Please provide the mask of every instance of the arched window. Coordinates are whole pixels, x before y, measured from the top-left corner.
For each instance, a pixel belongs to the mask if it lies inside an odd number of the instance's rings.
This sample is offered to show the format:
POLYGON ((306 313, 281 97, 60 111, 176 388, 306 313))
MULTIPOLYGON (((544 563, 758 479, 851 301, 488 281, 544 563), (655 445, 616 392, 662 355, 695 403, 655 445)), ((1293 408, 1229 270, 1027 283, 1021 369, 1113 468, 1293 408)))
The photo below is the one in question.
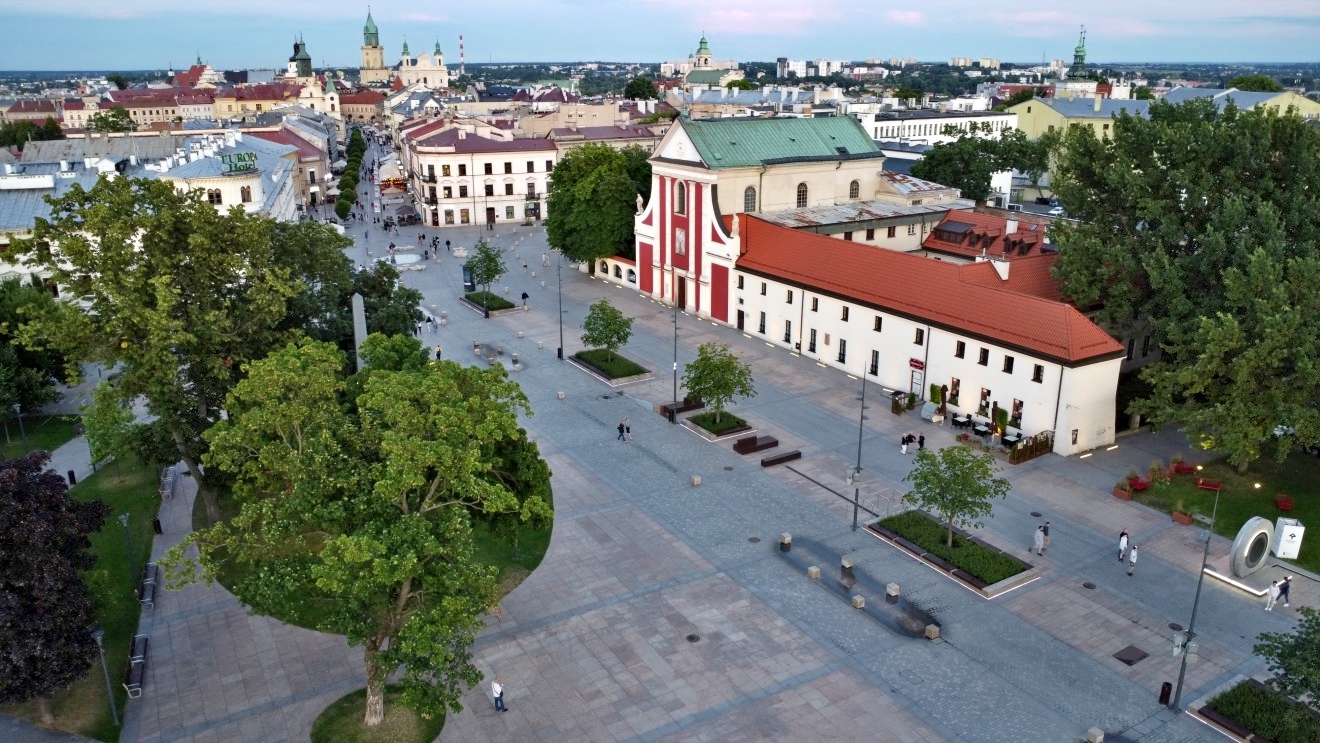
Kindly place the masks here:
POLYGON ((250 203, 252 200, 252 194, 250 186, 242 186, 240 189, 241 202, 246 203, 250 203))
POLYGON ((609 267, 607 262, 601 259, 600 264, 599 271, 608 275, 609 271, 609 267))
POLYGON ((613 274, 615 278, 622 278, 622 271, 620 266, 616 264, 613 269, 613 274))
POLYGON ((684 183, 680 182, 676 185, 675 196, 675 212, 678 214, 686 214, 686 189, 684 183))
POLYGON ((849 191, 849 199, 858 199, 860 195, 860 184, 856 179, 850 182, 849 191))
POLYGON ((207 198, 208 202, 214 205, 220 205, 223 203, 220 189, 207 189, 207 198))
POLYGON ((743 212, 755 212, 757 204, 756 197, 757 196, 755 187, 749 186, 744 190, 744 199, 743 212))
POLYGON ((807 206, 808 200, 808 189, 807 184, 804 182, 798 184, 796 188, 796 204, 797 208, 803 208, 807 206))

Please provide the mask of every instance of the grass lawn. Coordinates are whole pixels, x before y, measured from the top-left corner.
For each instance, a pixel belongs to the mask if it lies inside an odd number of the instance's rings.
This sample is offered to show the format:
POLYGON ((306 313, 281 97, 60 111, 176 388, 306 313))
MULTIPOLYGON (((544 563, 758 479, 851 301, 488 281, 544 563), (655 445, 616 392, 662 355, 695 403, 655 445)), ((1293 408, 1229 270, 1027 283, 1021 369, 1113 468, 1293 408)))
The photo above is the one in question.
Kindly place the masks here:
POLYGON ((445 720, 444 714, 424 719, 413 711, 394 704, 395 694, 387 687, 384 720, 376 729, 368 729, 362 723, 365 707, 365 689, 360 689, 337 700, 324 710, 314 722, 310 738, 313 743, 428 743, 436 739, 443 728, 445 720))
POLYGON ((1228 690, 1212 698, 1206 706, 1242 725, 1256 735, 1268 740, 1320 741, 1320 716, 1301 705, 1297 705, 1279 692, 1249 680, 1244 680, 1228 690), (1299 713, 1297 719, 1301 729, 1289 731, 1283 721, 1291 708, 1299 713))
POLYGON ((5 422, 6 438, 0 453, 7 461, 22 456, 28 452, 36 450, 52 451, 76 436, 80 420, 80 416, 51 416, 40 415, 23 418, 23 430, 26 434, 26 440, 20 435, 20 429, 16 420, 5 422))
MULTIPOLYGON (((129 513, 134 567, 139 570, 149 558, 153 532, 151 522, 158 512, 157 473, 154 468, 124 464, 119 472, 110 467, 81 481, 72 490, 73 496, 84 501, 101 499, 112 509, 101 531, 91 536, 91 549, 98 557, 96 565, 85 576, 93 596, 95 619, 105 631, 104 643, 107 665, 120 713, 124 710, 125 697, 122 682, 126 668, 129 642, 138 625, 140 606, 134 594, 136 576, 130 576, 123 529, 118 520, 118 514, 129 513)), ((118 741, 120 731, 113 723, 108 705, 102 673, 97 659, 88 669, 87 675, 53 697, 51 707, 56 719, 55 728, 103 741, 118 741)), ((0 705, 0 712, 37 722, 39 718, 34 702, 0 705)))
POLYGON ((492 311, 508 309, 512 308, 516 305, 502 297, 490 292, 484 291, 477 291, 465 295, 466 299, 478 305, 492 311))
POLYGON ((616 379, 644 374, 650 371, 615 352, 611 355, 606 349, 590 349, 575 353, 574 357, 598 371, 609 379, 616 379))
POLYGON ((913 510, 882 519, 879 524, 920 547, 942 558, 957 568, 991 585, 1023 572, 1025 568, 1020 561, 1001 552, 978 545, 955 532, 952 550, 945 545, 946 527, 920 512, 913 510))
MULTIPOLYGON (((1281 515, 1274 505, 1274 497, 1282 492, 1293 496, 1293 511, 1289 515, 1307 524, 1320 524, 1320 459, 1300 452, 1294 452, 1283 464, 1277 463, 1270 457, 1260 459, 1250 465, 1246 474, 1238 474, 1234 467, 1221 460, 1206 464, 1199 475, 1223 482, 1214 528, 1216 533, 1232 540, 1249 517, 1258 516, 1273 520, 1281 515)), ((1211 515, 1215 492, 1196 488, 1194 475, 1177 475, 1168 483, 1156 482, 1149 489, 1133 493, 1133 500, 1170 513, 1180 500, 1188 512, 1211 515)), ((1320 545, 1304 541, 1299 559, 1292 561, 1311 571, 1320 571, 1320 545)))
POLYGON ((747 425, 746 421, 726 411, 719 416, 720 421, 716 422, 716 412, 707 412, 692 416, 688 419, 695 425, 716 435, 747 425))

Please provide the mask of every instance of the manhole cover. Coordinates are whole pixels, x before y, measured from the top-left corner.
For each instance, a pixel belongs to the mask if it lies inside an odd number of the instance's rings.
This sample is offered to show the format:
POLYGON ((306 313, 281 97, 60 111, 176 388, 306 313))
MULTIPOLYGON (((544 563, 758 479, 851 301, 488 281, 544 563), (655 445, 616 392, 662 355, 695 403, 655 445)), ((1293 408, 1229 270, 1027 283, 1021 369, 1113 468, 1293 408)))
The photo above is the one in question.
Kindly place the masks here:
POLYGON ((1083 587, 1089 590, 1092 590, 1096 588, 1095 584, 1091 582, 1083 582, 1083 587))
POLYGON ((732 471, 734 468, 731 466, 725 466, 722 468, 726 471, 732 471))
POLYGON ((700 635, 696 634, 690 634, 686 636, 686 640, 691 643, 696 643, 701 639, 700 635))
POLYGON ((1174 631, 1181 631, 1184 629, 1182 625, 1176 622, 1168 623, 1168 628, 1174 631))
POLYGON ((1132 666, 1148 657, 1148 653, 1134 646, 1130 645, 1114 654, 1113 657, 1127 665, 1132 666))
POLYGON ((1042 516, 1041 512, 1032 511, 1030 514, 1033 517, 1037 517, 1037 518, 1042 516))
POLYGON ((754 536, 747 539, 751 543, 758 543, 762 540, 760 539, 762 538, 754 536))

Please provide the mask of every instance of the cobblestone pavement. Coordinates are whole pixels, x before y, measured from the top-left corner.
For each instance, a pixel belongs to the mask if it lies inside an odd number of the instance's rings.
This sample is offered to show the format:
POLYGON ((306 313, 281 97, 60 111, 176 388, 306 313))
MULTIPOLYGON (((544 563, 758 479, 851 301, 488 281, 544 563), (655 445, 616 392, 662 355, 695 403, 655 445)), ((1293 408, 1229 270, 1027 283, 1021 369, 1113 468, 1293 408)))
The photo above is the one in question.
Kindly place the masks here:
MULTIPOLYGON (((1095 725, 1112 741, 1218 741, 1218 734, 1157 704, 1159 684, 1177 679, 1168 623, 1187 621, 1203 542, 1199 531, 1171 524, 1165 516, 1108 495, 1119 475, 1177 451, 1194 458, 1177 432, 1135 434, 1085 460, 1050 456, 1004 470, 1015 487, 980 533, 1001 548, 1026 550, 1034 524, 1048 518, 1053 526, 1050 550, 1034 560, 1043 577, 991 602, 983 599, 852 526, 852 504, 842 476, 858 459, 859 381, 738 332, 679 313, 677 363, 681 369, 704 341, 727 342, 753 369, 759 394, 733 410, 804 459, 769 470, 652 413, 673 396, 674 328, 671 308, 563 266, 564 355, 580 350, 580 325, 589 304, 604 296, 637 321, 625 354, 657 372, 651 380, 613 389, 555 357, 560 338, 558 276, 539 227, 499 227, 493 232, 471 227, 405 229, 400 244, 420 232, 468 249, 479 236, 506 250, 510 271, 494 291, 530 295, 530 310, 486 319, 460 305, 460 261, 444 254, 401 280, 423 291, 426 310, 447 313, 447 325, 420 338, 461 363, 485 362, 471 352, 473 342, 519 354, 522 371, 511 372, 533 403, 527 426, 554 470, 556 518, 551 546, 541 566, 508 596, 477 640, 475 657, 488 678, 501 674, 511 711, 495 713, 485 684, 464 694, 465 710, 449 719, 440 740, 741 741, 776 739, 920 741, 1076 741, 1095 725), (899 633, 878 587, 898 582, 907 606, 933 616, 943 627, 939 641, 899 633), (855 611, 833 582, 834 559, 851 555, 868 608, 855 611), (1144 550, 1139 572, 1130 578, 1113 557, 1115 535, 1125 527, 1144 550), (1150 657, 1129 668, 1110 656, 1130 644, 1150 657), (820 557, 824 579, 807 581, 798 561, 820 557), (614 424, 631 416, 635 441, 617 442, 614 424), (794 534, 792 560, 775 549, 783 531, 794 534)), ((333 699, 363 684, 359 651, 336 638, 252 617, 220 586, 166 591, 141 624, 152 636, 153 661, 144 698, 130 702, 123 741, 306 740, 312 719, 333 699)), ((1209 581, 1198 618, 1202 660, 1188 671, 1185 703, 1264 667, 1249 652, 1257 632, 1291 628, 1296 617, 1290 610, 1265 614, 1257 600, 1209 581)), ((894 417, 872 387, 861 436, 862 506, 881 515, 897 510, 909 461, 895 443, 905 431, 923 432, 932 448, 953 443, 952 431, 906 415, 894 417)), ((161 510, 167 528, 152 550, 158 556, 187 532, 190 496, 183 490, 161 510)), ((389 239, 376 225, 348 227, 359 243, 347 253, 359 263, 384 254, 389 239)), ((1211 557, 1227 553, 1227 541, 1213 539, 1211 557)), ((1299 590, 1297 598, 1314 606, 1316 590, 1299 590)))

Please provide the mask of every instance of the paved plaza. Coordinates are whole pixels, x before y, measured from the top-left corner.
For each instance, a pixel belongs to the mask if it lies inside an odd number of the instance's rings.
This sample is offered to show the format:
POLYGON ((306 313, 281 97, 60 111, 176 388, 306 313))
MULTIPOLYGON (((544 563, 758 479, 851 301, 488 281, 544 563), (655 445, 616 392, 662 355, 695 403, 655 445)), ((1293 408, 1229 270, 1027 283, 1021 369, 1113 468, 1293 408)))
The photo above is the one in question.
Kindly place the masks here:
MULTIPOLYGON (((420 339, 460 363, 479 363, 472 342, 517 353, 524 368, 510 374, 522 385, 535 413, 524 422, 552 468, 556 514, 552 542, 541 566, 507 596, 476 641, 475 656, 488 681, 464 694, 464 711, 449 718, 440 741, 710 741, 807 740, 930 742, 1079 741, 1090 726, 1104 729, 1107 741, 1216 741, 1220 734, 1157 703, 1160 684, 1178 679, 1169 623, 1188 622, 1205 533, 1108 493, 1122 474, 1178 452, 1194 457, 1177 431, 1135 434, 1087 459, 1048 456, 1003 470, 1014 487, 980 535, 1039 567, 1040 579, 988 601, 860 530, 852 531, 852 496, 842 479, 858 456, 859 380, 694 316, 678 314, 679 370, 705 341, 728 343, 753 369, 759 394, 732 410, 804 458, 772 469, 666 421, 653 408, 673 398, 674 328, 671 308, 563 266, 562 317, 566 356, 580 349, 580 325, 589 304, 605 296, 637 323, 624 353, 656 373, 652 379, 613 389, 555 356, 560 334, 558 278, 540 227, 410 228, 396 242, 434 235, 466 248, 483 235, 505 250, 510 271, 494 289, 513 298, 530 293, 530 310, 486 319, 461 305, 460 261, 443 253, 423 271, 405 271, 402 282, 423 292, 425 309, 448 312, 446 325, 420 339), (938 620, 942 635, 935 641, 909 637, 876 618, 885 597, 867 594, 868 612, 855 611, 831 584, 843 555, 853 557, 862 591, 897 582, 905 600, 938 620), (1116 537, 1126 528, 1143 553, 1134 577, 1116 559, 1116 537), (1033 529, 1043 520, 1052 521, 1052 543, 1042 558, 1027 553, 1033 529), (493 711, 487 683, 500 674, 510 712, 493 711), (1111 656, 1130 644, 1150 654, 1132 667, 1111 656), (630 416, 635 440, 619 442, 614 425, 630 416), (807 580, 799 563, 819 558, 820 583, 807 580), (777 551, 778 534, 793 533, 791 557, 777 551)), ((123 742, 303 741, 323 706, 363 684, 361 652, 340 639, 249 615, 222 587, 201 585, 163 594, 142 621, 153 640, 146 694, 128 705, 123 742)), ((1201 660, 1187 669, 1185 705, 1265 668, 1250 650, 1258 632, 1292 628, 1295 610, 1264 613, 1262 601, 1208 580, 1197 619, 1201 660)), ((922 433, 932 448, 953 444, 953 431, 907 414, 895 417, 872 385, 861 437, 864 505, 880 515, 895 511, 912 458, 898 452, 902 433, 922 433)), ((166 528, 152 549, 157 556, 186 535, 192 493, 185 487, 161 509, 166 528)), ((364 248, 362 224, 347 230, 360 241, 349 255, 359 263, 385 254, 389 239, 373 224, 364 248)), ((1317 583, 1303 576, 1294 604, 1316 605, 1317 583)), ((1211 558, 1228 553, 1228 541, 1212 539, 1211 558)))

